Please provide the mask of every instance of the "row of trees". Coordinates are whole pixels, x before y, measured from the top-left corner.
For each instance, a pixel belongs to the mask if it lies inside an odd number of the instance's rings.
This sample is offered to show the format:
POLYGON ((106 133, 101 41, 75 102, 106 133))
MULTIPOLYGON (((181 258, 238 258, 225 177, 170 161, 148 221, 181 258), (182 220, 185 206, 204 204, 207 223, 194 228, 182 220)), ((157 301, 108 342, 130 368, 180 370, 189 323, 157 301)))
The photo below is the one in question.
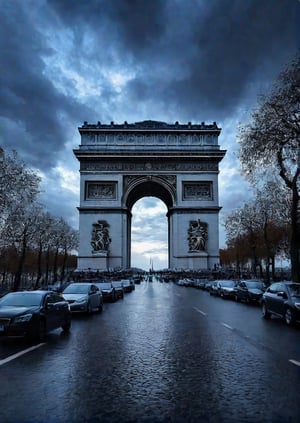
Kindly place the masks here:
POLYGON ((40 177, 20 160, 16 152, 6 153, 0 147, 0 267, 2 287, 7 286, 17 290, 21 287, 25 279, 27 284, 29 275, 31 282, 36 287, 56 281, 64 278, 67 266, 76 266, 74 259, 74 252, 78 246, 78 234, 63 218, 53 216, 45 210, 43 206, 38 202, 40 191, 40 177))
POLYGON ((239 155, 242 171, 253 189, 253 198, 240 209, 229 214, 225 220, 225 227, 227 235, 227 248, 221 252, 224 264, 234 263, 239 267, 251 261, 254 271, 264 263, 267 280, 269 277, 270 265, 274 276, 274 262, 276 255, 287 257, 291 260, 291 272, 292 280, 300 282, 300 204, 299 200, 300 188, 300 56, 298 55, 279 76, 268 95, 259 97, 258 106, 253 112, 251 123, 239 127, 239 155))

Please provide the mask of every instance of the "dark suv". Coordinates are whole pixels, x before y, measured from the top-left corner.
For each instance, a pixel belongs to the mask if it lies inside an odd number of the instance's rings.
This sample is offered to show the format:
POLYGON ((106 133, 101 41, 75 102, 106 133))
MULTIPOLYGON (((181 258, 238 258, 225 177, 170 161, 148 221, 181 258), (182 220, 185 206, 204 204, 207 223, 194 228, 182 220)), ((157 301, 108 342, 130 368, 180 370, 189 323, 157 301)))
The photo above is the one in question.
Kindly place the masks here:
POLYGON ((269 318, 273 315, 277 316, 285 320, 286 325, 290 325, 296 322, 300 322, 300 283, 286 282, 278 282, 270 285, 267 289, 262 298, 262 314, 265 319, 269 318))

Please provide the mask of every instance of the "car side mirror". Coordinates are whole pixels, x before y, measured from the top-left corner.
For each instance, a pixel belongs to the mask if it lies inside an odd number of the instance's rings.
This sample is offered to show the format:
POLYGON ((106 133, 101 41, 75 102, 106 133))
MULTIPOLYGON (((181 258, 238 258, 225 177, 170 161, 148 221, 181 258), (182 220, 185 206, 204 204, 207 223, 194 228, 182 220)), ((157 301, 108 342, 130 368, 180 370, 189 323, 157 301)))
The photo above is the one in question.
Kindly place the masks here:
POLYGON ((283 298, 287 298, 287 294, 283 291, 281 291, 277 293, 277 295, 283 298))

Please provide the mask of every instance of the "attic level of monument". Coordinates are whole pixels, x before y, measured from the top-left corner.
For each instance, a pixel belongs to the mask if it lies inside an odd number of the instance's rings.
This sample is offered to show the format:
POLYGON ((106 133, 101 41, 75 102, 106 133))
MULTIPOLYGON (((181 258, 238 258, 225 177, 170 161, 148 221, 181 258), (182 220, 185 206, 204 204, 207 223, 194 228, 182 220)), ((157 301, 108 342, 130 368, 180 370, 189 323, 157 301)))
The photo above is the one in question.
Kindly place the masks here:
POLYGON ((202 122, 201 124, 178 124, 180 123, 171 124, 149 120, 143 122, 116 124, 102 124, 99 122, 96 124, 89 124, 85 122, 82 127, 77 128, 81 135, 81 144, 78 149, 86 152, 101 151, 101 154, 108 154, 105 152, 113 152, 121 154, 124 152, 129 152, 133 155, 150 152, 166 152, 170 156, 174 151, 191 155, 195 152, 202 151, 209 151, 212 153, 220 150, 218 143, 218 137, 221 131, 215 122, 209 125, 202 122))

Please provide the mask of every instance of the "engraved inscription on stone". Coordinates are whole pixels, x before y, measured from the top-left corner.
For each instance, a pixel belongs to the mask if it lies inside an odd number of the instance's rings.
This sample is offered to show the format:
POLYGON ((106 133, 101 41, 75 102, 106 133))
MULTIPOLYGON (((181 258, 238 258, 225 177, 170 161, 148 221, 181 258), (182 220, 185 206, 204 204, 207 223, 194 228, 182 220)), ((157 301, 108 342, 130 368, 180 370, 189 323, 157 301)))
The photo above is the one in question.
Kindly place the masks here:
POLYGON ((194 221, 190 221, 188 232, 189 252, 194 252, 205 251, 208 238, 208 224, 204 222, 201 222, 199 218, 198 220, 194 221))
POLYGON ((183 183, 183 200, 212 200, 212 182, 198 182, 196 183, 183 183))
POLYGON ((114 182, 109 183, 105 182, 87 182, 86 185, 86 194, 85 198, 88 200, 93 200, 97 199, 106 200, 112 200, 116 199, 116 183, 114 182))

